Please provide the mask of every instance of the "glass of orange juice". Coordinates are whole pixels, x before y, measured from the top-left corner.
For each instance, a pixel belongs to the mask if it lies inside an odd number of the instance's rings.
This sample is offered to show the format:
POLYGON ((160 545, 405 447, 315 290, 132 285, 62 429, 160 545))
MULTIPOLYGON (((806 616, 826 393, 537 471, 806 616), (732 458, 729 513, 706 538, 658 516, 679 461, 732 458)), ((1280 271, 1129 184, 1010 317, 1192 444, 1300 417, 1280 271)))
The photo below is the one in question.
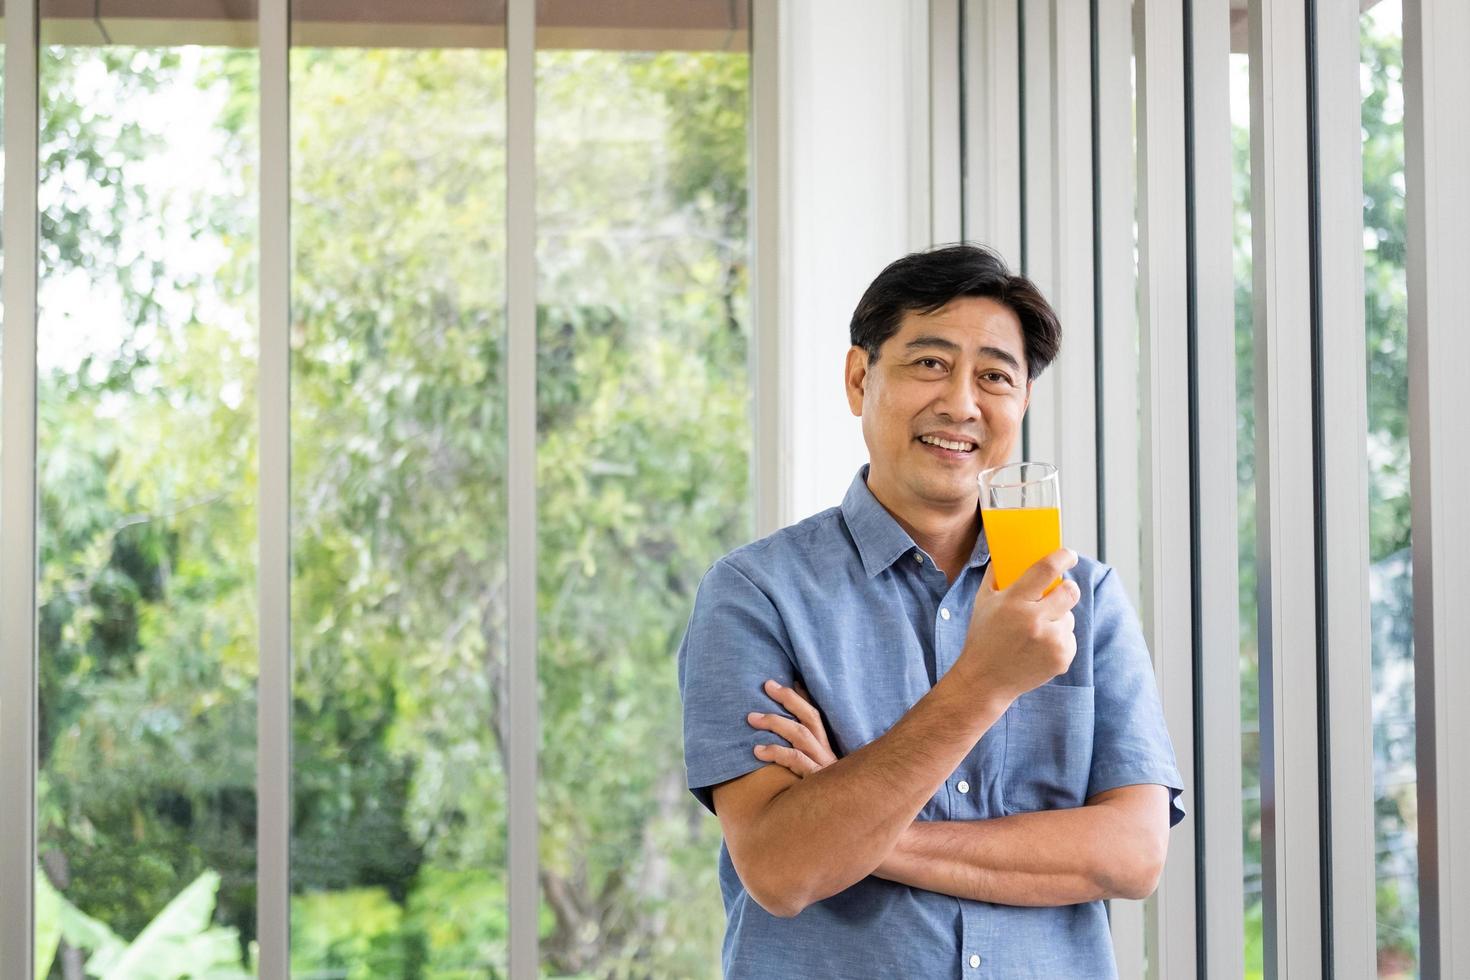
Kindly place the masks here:
MULTIPOLYGON (((1038 560, 1061 547, 1058 469, 1053 464, 1041 462, 1016 462, 984 470, 979 475, 981 513, 984 531, 995 571, 994 580, 997 589, 1007 588, 1038 560)), ((1059 583, 1060 579, 1052 582, 1044 592, 1048 593, 1059 583)))

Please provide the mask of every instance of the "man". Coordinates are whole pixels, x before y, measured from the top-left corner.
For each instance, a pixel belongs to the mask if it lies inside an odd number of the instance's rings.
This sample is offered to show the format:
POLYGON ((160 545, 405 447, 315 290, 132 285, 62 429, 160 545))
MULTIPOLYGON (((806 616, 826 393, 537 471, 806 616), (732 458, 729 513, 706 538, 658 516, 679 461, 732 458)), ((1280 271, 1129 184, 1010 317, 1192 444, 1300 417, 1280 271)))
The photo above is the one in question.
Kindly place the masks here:
POLYGON ((1060 349, 1060 324, 1042 295, 986 249, 953 246, 898 259, 875 279, 854 312, 845 375, 850 409, 860 417, 871 462, 859 470, 842 504, 727 555, 702 580, 679 657, 688 786, 722 823, 720 875, 727 920, 722 960, 726 978, 816 977, 1116 977, 1104 898, 1143 898, 1154 890, 1165 857, 1169 828, 1183 816, 1178 773, 1138 621, 1113 570, 1063 548, 1041 560, 1005 591, 994 588, 978 506, 978 472, 1010 460, 1035 380, 1060 349))

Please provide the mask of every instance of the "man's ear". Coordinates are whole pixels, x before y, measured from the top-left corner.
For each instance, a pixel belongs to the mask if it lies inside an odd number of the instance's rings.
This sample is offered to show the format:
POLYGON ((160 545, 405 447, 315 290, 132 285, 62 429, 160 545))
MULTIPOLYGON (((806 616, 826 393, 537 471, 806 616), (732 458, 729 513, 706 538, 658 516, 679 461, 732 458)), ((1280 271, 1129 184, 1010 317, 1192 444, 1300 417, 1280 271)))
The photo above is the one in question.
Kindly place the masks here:
POLYGON ((1025 411, 1029 408, 1029 403, 1031 396, 1034 383, 1034 378, 1028 378, 1026 385, 1026 392, 1025 401, 1023 404, 1023 410, 1022 414, 1024 418, 1025 411))
POLYGON ((851 414, 861 418, 868 373, 868 355, 865 349, 859 346, 852 346, 848 351, 845 364, 845 385, 851 414))

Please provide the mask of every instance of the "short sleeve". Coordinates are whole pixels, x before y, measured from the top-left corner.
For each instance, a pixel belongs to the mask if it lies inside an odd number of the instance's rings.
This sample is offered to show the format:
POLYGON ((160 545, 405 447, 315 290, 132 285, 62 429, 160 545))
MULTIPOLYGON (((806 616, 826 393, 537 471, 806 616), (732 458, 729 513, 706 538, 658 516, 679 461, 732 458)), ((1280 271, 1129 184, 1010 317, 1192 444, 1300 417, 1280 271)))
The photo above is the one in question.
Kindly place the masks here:
POLYGON ((1182 781, 1165 721, 1149 653, 1136 614, 1115 572, 1109 567, 1095 587, 1093 598, 1093 670, 1095 702, 1094 744, 1087 797, 1125 785, 1158 784, 1170 789, 1170 827, 1178 823, 1186 815, 1181 801, 1182 781))
POLYGON ((708 570, 698 589, 691 618, 677 656, 682 707, 687 786, 705 807, 714 813, 712 790, 717 785, 766 766, 752 753, 757 744, 784 744, 776 734, 751 727, 745 718, 750 711, 771 711, 771 702, 762 689, 767 678, 789 686, 796 678, 791 646, 778 612, 770 597, 725 558, 708 570))

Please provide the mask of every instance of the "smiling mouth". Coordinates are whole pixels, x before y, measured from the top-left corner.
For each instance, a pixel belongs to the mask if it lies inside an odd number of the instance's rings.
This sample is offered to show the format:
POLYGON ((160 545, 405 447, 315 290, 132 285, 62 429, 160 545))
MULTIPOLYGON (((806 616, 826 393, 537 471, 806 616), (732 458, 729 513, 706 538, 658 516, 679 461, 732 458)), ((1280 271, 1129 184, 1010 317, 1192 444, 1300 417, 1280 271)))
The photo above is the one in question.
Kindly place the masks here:
POLYGON ((954 441, 932 436, 919 436, 918 441, 932 451, 947 458, 962 459, 971 457, 978 447, 975 443, 964 441, 954 441))

